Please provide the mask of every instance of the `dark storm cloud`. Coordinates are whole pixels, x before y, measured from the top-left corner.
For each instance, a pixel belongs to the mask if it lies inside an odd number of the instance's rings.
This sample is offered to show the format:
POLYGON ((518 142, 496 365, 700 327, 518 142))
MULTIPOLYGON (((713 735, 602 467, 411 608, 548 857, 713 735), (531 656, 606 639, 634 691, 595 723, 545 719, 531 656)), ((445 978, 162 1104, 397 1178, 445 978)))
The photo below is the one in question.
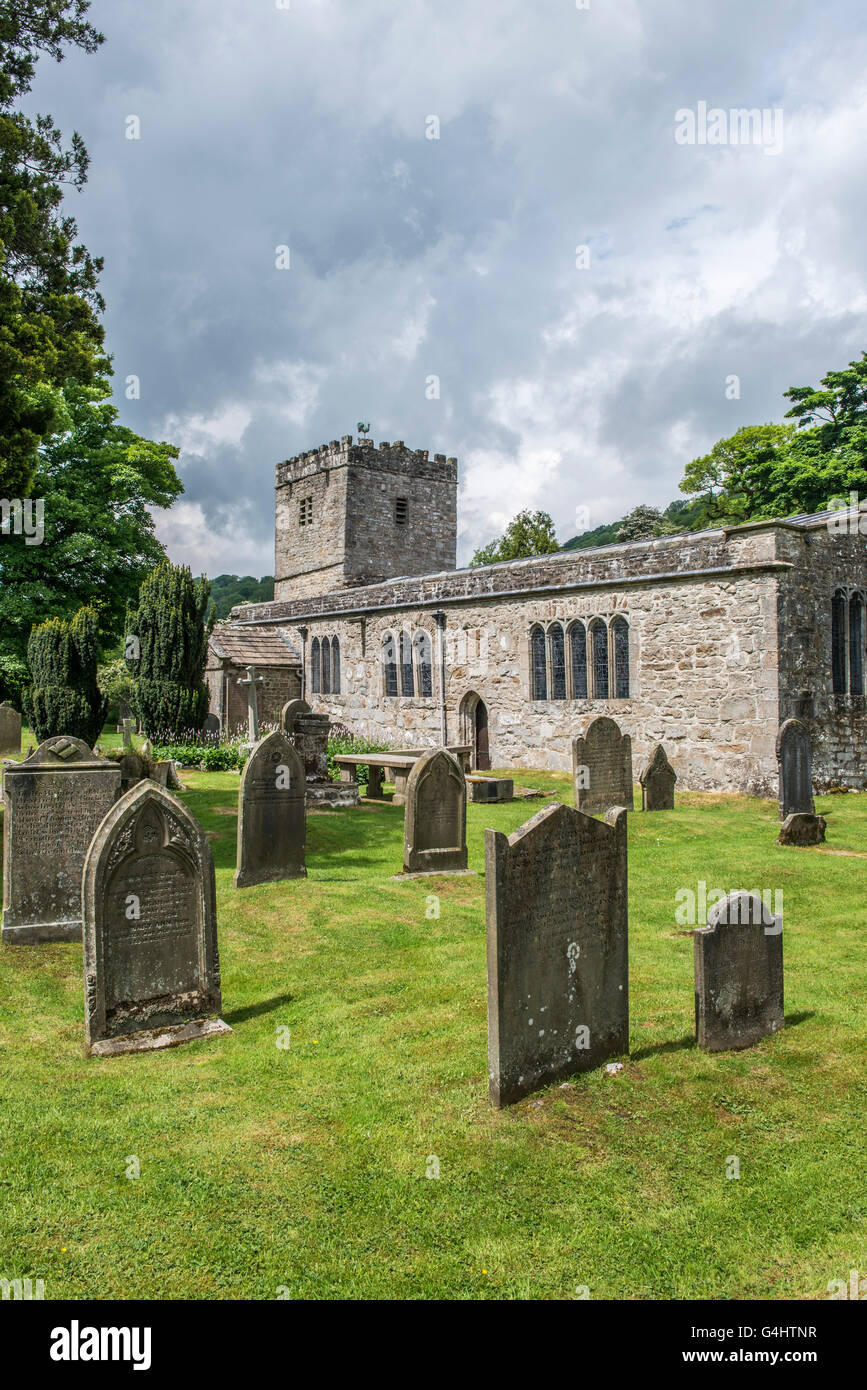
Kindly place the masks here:
POLYGON ((72 203, 89 248, 105 255, 106 324, 123 420, 141 431, 180 442, 186 496, 158 525, 173 557, 209 570, 268 572, 272 566, 273 472, 276 461, 372 421, 372 435, 459 456, 464 556, 525 504, 550 509, 563 539, 574 533, 576 508, 587 507, 593 526, 642 501, 664 503, 674 496, 686 461, 741 424, 781 418, 787 385, 810 381, 867 347, 864 331, 864 42, 859 5, 837 2, 816 11, 781 0, 739 0, 698 13, 691 0, 590 5, 452 0, 406 3, 294 0, 287 11, 268 0, 96 1, 91 14, 108 38, 99 55, 42 65, 34 102, 84 134, 93 160, 89 185, 72 203), (783 108, 783 150, 677 145, 674 113, 704 100, 711 106, 783 108), (141 400, 125 400, 122 382, 130 373, 141 377, 141 400), (291 270, 274 268, 279 245, 291 249, 291 270), (130 115, 141 121, 141 140, 124 138, 130 115), (740 377, 740 399, 726 399, 725 381, 740 377), (430 115, 440 119, 439 140, 424 138, 430 115), (425 396, 430 376, 440 377, 440 399, 425 396), (580 245, 591 248, 587 269, 575 267, 580 245))

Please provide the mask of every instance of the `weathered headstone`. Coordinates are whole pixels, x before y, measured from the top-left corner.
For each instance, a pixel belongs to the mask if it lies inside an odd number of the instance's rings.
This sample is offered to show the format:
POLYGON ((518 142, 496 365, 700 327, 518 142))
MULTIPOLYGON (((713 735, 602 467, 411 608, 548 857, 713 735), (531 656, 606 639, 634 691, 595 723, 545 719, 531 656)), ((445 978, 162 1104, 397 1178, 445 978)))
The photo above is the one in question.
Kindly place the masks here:
POLYGON ((281 725, 285 733, 290 736, 294 733, 296 719, 299 715, 311 713, 311 708, 307 701, 301 698, 296 698, 289 701, 281 708, 281 725))
POLYGON ((7 943, 70 940, 81 938, 81 873, 93 833, 120 793, 122 770, 116 762, 95 757, 83 740, 58 735, 43 742, 24 762, 5 768, 3 776, 4 823, 4 851, 2 940, 7 943))
POLYGON ((758 895, 736 891, 714 905, 708 915, 708 924, 694 933, 695 1010, 698 1047, 711 1051, 745 1048, 784 1027, 782 917, 774 915, 758 895))
POLYGON ((134 730, 134 720, 131 718, 125 718, 122 722, 122 745, 124 749, 133 749, 132 738, 134 730))
POLYGON ((304 766, 301 757, 284 732, 276 729, 255 746, 243 769, 239 791, 236 889, 264 882, 305 876, 306 803, 304 766))
POLYGON ((337 781, 331 779, 328 768, 328 741, 331 724, 327 715, 314 712, 304 699, 295 698, 284 705, 281 711, 281 726, 301 756, 305 771, 307 808, 334 809, 356 806, 361 802, 358 782, 350 779, 337 781))
POLYGON ((214 865, 205 833, 180 801, 147 779, 123 795, 104 818, 92 840, 85 864, 82 883, 86 1033, 87 1051, 99 1055, 163 1047, 231 1029, 217 1017, 221 1004, 214 865))
POLYGON ((632 749, 630 736, 622 734, 615 721, 605 716, 600 716, 592 721, 583 737, 573 740, 573 771, 575 807, 587 814, 604 814, 613 804, 631 811, 634 807, 632 773, 632 749))
POLYGON ((206 718, 203 728, 203 732, 209 736, 213 736, 219 734, 220 730, 220 721, 217 715, 213 713, 209 713, 206 718))
POLYGON ((0 756, 19 756, 21 748, 21 715, 5 700, 0 706, 0 756))
POLYGON ((404 845, 404 873, 465 872, 467 868, 466 824, 466 785, 463 771, 458 760, 444 749, 429 750, 415 762, 407 780, 404 845))
POLYGON ((642 790, 642 811, 656 811, 674 809, 674 791, 677 775, 669 762, 662 744, 656 744, 639 778, 642 790))
POLYGON ((474 803, 492 803, 513 801, 514 796, 514 784, 513 779, 499 778, 476 775, 468 775, 466 779, 469 800, 474 803))
POLYGON ((610 825, 559 803, 544 808, 512 835, 486 830, 486 884, 489 1074, 490 1099, 497 1106, 508 1105, 536 1089, 568 1075, 596 1068, 608 1059, 628 1051, 628 955, 627 814, 624 808, 612 812, 610 825))
POLYGON ((805 813, 792 813, 786 817, 780 829, 776 844, 803 847, 813 846, 824 843, 826 834, 826 822, 824 816, 805 813))
POLYGON ((812 784, 811 744, 809 730, 800 720, 789 718, 780 727, 776 742, 776 751, 779 773, 779 816, 781 821, 794 813, 815 814, 812 784))

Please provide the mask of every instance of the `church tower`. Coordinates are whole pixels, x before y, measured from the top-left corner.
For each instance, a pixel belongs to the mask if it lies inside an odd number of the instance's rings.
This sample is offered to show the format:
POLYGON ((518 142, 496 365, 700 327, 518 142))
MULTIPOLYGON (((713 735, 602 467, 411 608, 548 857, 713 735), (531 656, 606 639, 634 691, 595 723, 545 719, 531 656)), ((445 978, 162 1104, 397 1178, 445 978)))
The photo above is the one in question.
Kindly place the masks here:
POLYGON ((353 445, 352 435, 280 463, 276 471, 275 594, 277 600, 314 596, 403 576, 414 576, 456 569, 457 460, 437 454, 430 460, 427 450, 408 450, 403 442, 374 444, 366 439, 353 445))

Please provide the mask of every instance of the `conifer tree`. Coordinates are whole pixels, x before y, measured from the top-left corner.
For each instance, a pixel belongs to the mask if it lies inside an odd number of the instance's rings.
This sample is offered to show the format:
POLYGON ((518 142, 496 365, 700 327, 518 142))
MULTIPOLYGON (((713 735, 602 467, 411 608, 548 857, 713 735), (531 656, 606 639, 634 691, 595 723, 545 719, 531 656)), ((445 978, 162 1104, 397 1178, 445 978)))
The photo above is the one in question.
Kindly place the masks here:
POLYGON ((24 697, 24 711, 31 728, 39 742, 56 735, 81 738, 92 748, 103 727, 108 702, 97 685, 98 639, 98 619, 93 608, 84 607, 70 620, 51 618, 33 628, 28 645, 28 660, 33 680, 24 697))
POLYGON ((153 569, 140 588, 138 609, 130 615, 125 651, 134 675, 134 705, 148 736, 164 738, 202 729, 208 712, 209 692, 203 679, 209 636, 214 621, 210 596, 210 585, 206 577, 194 582, 190 569, 165 561, 153 569))

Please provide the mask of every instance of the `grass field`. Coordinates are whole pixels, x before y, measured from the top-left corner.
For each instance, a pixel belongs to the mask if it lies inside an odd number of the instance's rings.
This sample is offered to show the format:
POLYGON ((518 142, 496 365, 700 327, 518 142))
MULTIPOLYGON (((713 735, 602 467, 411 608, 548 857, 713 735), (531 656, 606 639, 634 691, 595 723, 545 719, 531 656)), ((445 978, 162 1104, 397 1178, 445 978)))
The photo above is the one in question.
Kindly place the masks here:
MULTIPOLYGON (((867 799, 851 794, 817 799, 830 824, 826 849, 778 849, 776 804, 732 796, 683 794, 674 812, 629 817, 631 1036, 623 1072, 583 1075, 498 1113, 488 1105, 483 847, 485 825, 511 832, 546 801, 468 807, 469 863, 479 876, 393 881, 402 861, 403 810, 386 803, 308 817, 308 880, 234 891, 237 774, 184 772, 186 804, 214 837, 226 1036, 164 1052, 105 1059, 84 1058, 81 948, 75 944, 5 947, 0 952, 0 1278, 43 1277, 46 1298, 569 1299, 584 1285, 592 1298, 826 1298, 828 1281, 867 1268, 865 1162, 867 914, 861 890, 867 865, 867 799), (694 1048, 692 939, 674 920, 676 889, 783 889, 787 1028, 748 1052, 708 1055, 694 1048), (440 918, 425 915, 430 893, 439 896, 440 918), (731 1155, 740 1158, 740 1179, 725 1177, 731 1155)), ((517 780, 572 803, 568 778, 520 771, 517 780)))

